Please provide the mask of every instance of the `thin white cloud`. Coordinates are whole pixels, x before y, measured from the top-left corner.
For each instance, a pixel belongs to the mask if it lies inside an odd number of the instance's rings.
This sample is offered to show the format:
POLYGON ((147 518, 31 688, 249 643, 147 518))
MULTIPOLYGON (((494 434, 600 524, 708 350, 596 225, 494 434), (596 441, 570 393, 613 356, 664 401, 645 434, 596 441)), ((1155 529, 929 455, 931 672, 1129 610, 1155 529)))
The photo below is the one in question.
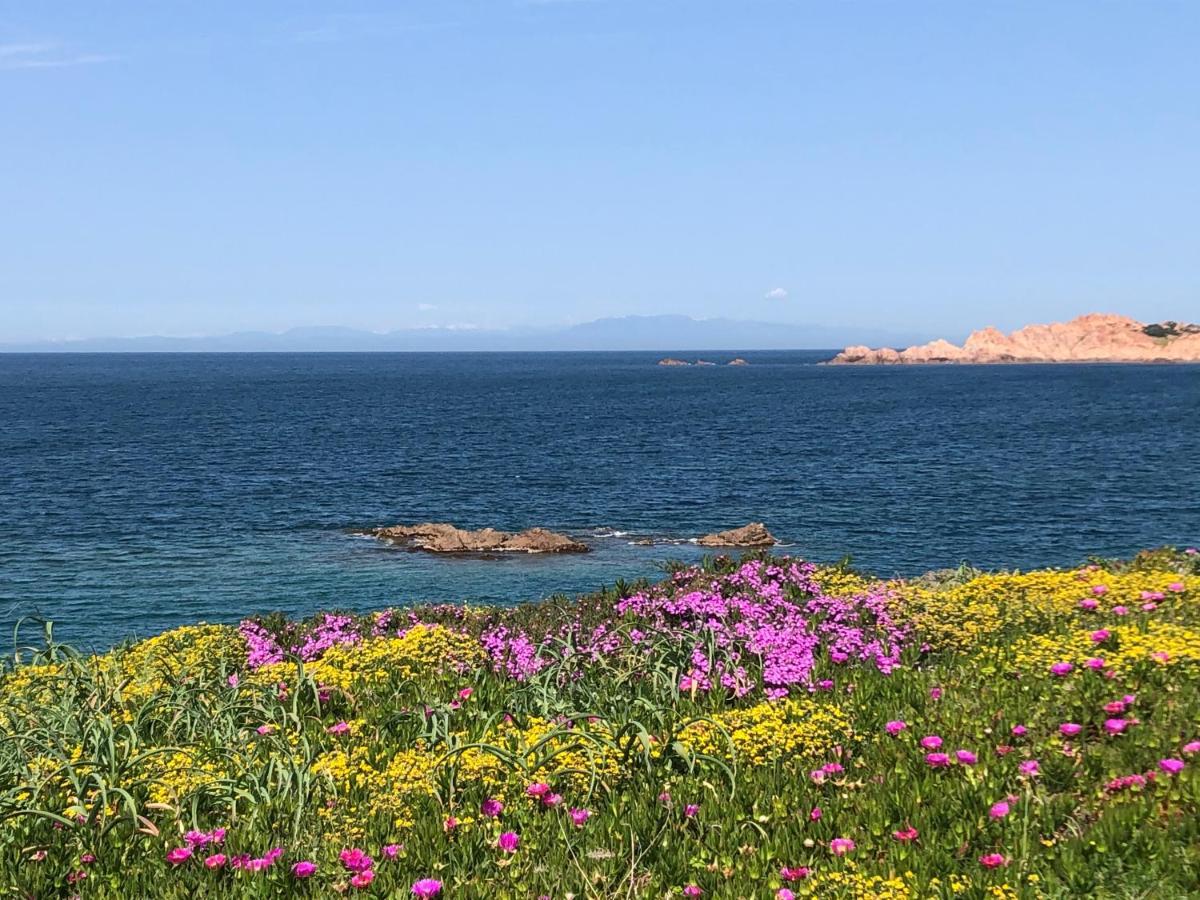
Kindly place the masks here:
POLYGON ((16 43, 0 44, 0 70, 47 69, 99 64, 115 61, 120 58, 114 55, 90 53, 76 53, 55 43, 41 42, 37 43, 16 43))
POLYGON ((788 291, 781 287, 775 287, 767 292, 764 296, 764 299, 771 300, 785 300, 788 296, 788 291))
POLYGON ((419 311, 432 311, 438 308, 435 304, 425 303, 420 303, 417 307, 419 311))

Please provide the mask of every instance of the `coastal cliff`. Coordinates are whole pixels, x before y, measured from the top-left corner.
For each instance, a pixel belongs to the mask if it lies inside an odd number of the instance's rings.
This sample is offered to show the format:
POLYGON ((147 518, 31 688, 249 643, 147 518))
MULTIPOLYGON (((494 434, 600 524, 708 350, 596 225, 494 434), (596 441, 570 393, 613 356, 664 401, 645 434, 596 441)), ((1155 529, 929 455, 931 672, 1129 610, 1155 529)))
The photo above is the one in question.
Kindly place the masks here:
POLYGON ((959 363, 966 364, 1081 362, 1200 362, 1200 325, 1171 322, 1145 324, 1121 315, 1091 313, 1063 323, 1029 325, 1007 335, 992 326, 973 332, 961 347, 942 339, 902 350, 849 346, 831 360, 830 364, 908 364, 959 363))

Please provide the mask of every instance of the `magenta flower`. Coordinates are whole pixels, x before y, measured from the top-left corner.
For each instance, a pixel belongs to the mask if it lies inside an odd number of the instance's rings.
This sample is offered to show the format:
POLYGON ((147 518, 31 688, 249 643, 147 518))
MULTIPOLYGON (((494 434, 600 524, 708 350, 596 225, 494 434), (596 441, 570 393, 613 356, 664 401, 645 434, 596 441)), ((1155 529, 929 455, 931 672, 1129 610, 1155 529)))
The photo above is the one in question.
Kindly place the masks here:
POLYGON ((1104 723, 1104 729, 1109 734, 1118 734, 1124 731, 1128 724, 1127 720, 1120 718, 1109 718, 1104 723))
POLYGON ((704 892, 698 885, 693 884, 689 884, 682 889, 682 894, 686 897, 694 898, 702 896, 704 892))
POLYGON ((817 821, 821 819, 823 815, 823 812, 820 806, 814 806, 810 812, 809 817, 811 821, 817 821))
POLYGON ((893 736, 897 735, 907 728, 907 723, 901 720, 893 720, 886 723, 885 728, 888 734, 893 736))
POLYGON ((998 819, 1006 817, 1010 811, 1010 807, 1007 801, 998 801, 992 805, 989 811, 989 816, 993 819, 998 819))
POLYGON ((987 869, 993 869, 1007 865, 1008 861, 1002 854, 996 853, 990 853, 984 855, 979 858, 979 862, 987 869))
POLYGON ((502 802, 494 798, 488 797, 481 804, 480 810, 482 815, 489 818, 494 818, 499 816, 504 808, 502 802))
POLYGON ((700 810, 700 805, 696 804, 687 804, 684 809, 685 818, 693 818, 697 816, 700 810))
POLYGON ((1182 750, 1185 754, 1192 755, 1200 753, 1200 741, 1192 741, 1183 746, 1182 750))
POLYGON ((1165 772, 1170 775, 1177 775, 1184 769, 1185 763, 1181 760, 1173 758, 1164 758, 1159 761, 1159 767, 1165 772))
POLYGON ((775 896, 776 900, 795 900, 795 894, 788 888, 781 887, 777 891, 775 896))
POLYGON ((193 854, 192 848, 188 846, 181 846, 170 850, 166 855, 167 861, 173 865, 179 865, 187 861, 193 854))
POLYGON ((1022 725, 1014 725, 1011 730, 1011 734, 1016 737, 1020 737, 1024 736, 1027 732, 1026 726, 1022 725))
POLYGON ((956 751, 955 755, 957 760, 960 764, 969 766, 977 764, 977 757, 973 752, 961 749, 956 751))
POLYGON ((1105 661, 1103 658, 1093 657, 1088 659, 1087 659, 1085 664, 1089 669, 1096 670, 1104 669, 1105 661))
POLYGON ((1119 605, 1112 608, 1112 614, 1119 616, 1123 616, 1127 615, 1129 611, 1127 607, 1123 605, 1119 605))
POLYGON ((1087 599, 1080 600, 1078 606, 1082 609, 1090 611, 1095 610, 1098 606, 1098 601, 1089 598, 1087 599))
POLYGON ((539 782, 530 784, 526 789, 526 794, 532 797, 542 798, 552 790, 549 785, 545 783, 539 782))
POLYGON ((811 873, 811 869, 807 867, 802 866, 798 867, 785 867, 781 868, 780 873, 782 880, 791 883, 807 879, 811 873))
POLYGON ((1100 629, 1093 631, 1090 635, 1090 639, 1095 643, 1101 643, 1109 639, 1111 632, 1106 629, 1100 629))
POLYGON ((925 749, 930 750, 936 750, 940 749, 943 743, 942 738, 936 735, 930 735, 920 739, 920 746, 925 749))
POLYGON ((1126 703, 1122 700, 1108 702, 1104 707, 1105 712, 1112 714, 1119 714, 1124 712, 1126 708, 1126 703))
POLYGON ((1106 585, 1101 584, 1092 587, 1092 593, 1097 596, 1103 595, 1107 593, 1109 589, 1106 585))
POLYGON ((929 695, 932 700, 940 700, 943 694, 943 691, 941 687, 934 687, 929 690, 929 695))
POLYGON ((1069 674, 1074 668, 1072 664, 1068 662, 1057 662, 1050 667, 1050 671, 1054 676, 1063 677, 1069 674))
POLYGON ((575 827, 583 827, 591 815, 590 811, 586 809, 576 808, 571 808, 569 814, 575 827))
POLYGON ((344 720, 336 723, 330 726, 326 729, 329 734, 336 735, 341 735, 350 731, 350 725, 344 720))
POLYGON ((1076 723, 1068 723, 1070 722, 1061 724, 1059 729, 1061 734, 1068 737, 1077 735, 1081 732, 1082 726, 1076 723))
POLYGON ((420 900, 428 900, 437 896, 442 891, 442 883, 434 879, 422 879, 415 882, 411 888, 411 893, 420 900))
POLYGON ((1185 591, 1185 585, 1181 582, 1173 582, 1167 585, 1167 590, 1174 593, 1179 593, 1185 591))
POLYGON ((1023 776, 1031 778, 1040 775, 1039 761, 1035 759, 1030 759, 1022 762, 1019 766, 1019 773, 1023 776))
POLYGON ((204 860, 204 865, 210 869, 217 869, 222 867, 226 864, 227 858, 225 854, 221 853, 217 853, 209 856, 204 860))
POLYGON ((397 844, 390 844, 382 847, 382 855, 388 859, 395 859, 398 855, 402 848, 402 846, 397 844))
POLYGON ((293 875, 299 879, 306 879, 313 875, 317 871, 317 867, 312 861, 303 860, 295 863, 291 869, 293 875))
POLYGON ((350 848, 341 851, 339 858, 346 869, 352 872, 360 873, 372 868, 374 863, 373 859, 362 850, 358 848, 350 848))
POLYGON ((497 845, 503 852, 512 853, 518 849, 520 842, 519 835, 513 832, 504 832, 499 837, 497 841, 497 845))
POLYGON ((898 841, 904 843, 910 842, 916 840, 919 836, 919 831, 910 825, 904 829, 898 830, 893 832, 893 838, 898 841))
POLYGON ((950 765, 950 758, 947 754, 939 752, 933 752, 926 755, 925 760, 928 765, 933 768, 938 768, 945 767, 950 765))
POLYGON ((367 887, 375 880, 375 872, 369 868, 354 875, 350 880, 350 885, 356 888, 363 888, 367 887))
POLYGON ((856 844, 851 838, 835 838, 830 843, 830 851, 837 856, 842 856, 856 849, 856 844))

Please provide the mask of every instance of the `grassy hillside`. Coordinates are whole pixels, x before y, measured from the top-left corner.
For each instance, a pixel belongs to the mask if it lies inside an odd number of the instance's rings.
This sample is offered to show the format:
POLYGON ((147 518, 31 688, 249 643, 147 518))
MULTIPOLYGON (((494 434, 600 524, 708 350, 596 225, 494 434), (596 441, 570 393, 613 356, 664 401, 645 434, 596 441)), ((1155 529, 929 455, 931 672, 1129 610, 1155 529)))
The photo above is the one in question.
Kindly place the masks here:
POLYGON ((1200 897, 1200 561, 1194 551, 1162 550, 1067 571, 987 573, 961 569, 890 584, 792 559, 720 559, 675 572, 658 585, 625 585, 588 597, 500 610, 436 607, 187 627, 96 657, 82 657, 55 643, 17 653, 0 681, 0 897, 273 897, 349 895, 447 898, 1200 897))

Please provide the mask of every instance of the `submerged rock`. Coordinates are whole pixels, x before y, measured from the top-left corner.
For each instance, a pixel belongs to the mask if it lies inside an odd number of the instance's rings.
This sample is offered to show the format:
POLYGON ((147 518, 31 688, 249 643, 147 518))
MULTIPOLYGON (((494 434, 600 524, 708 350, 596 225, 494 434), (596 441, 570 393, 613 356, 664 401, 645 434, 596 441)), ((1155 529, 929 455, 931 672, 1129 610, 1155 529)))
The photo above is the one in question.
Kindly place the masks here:
POLYGON ((480 553, 503 552, 544 553, 588 552, 589 547, 564 535, 541 528, 533 528, 514 533, 488 528, 477 530, 464 530, 447 523, 424 523, 415 525, 398 525, 369 529, 358 533, 368 535, 390 543, 438 553, 480 553))
POLYGON ((669 357, 659 360, 657 364, 660 366, 688 366, 693 365, 689 362, 684 360, 669 357))
POLYGON ((748 365, 748 361, 740 357, 734 359, 730 361, 727 365, 734 366, 743 366, 748 365))
POLYGON ((778 542, 762 522, 754 522, 738 528, 706 535, 698 539, 697 543, 701 546, 710 547, 743 547, 747 548, 772 546, 778 542))

